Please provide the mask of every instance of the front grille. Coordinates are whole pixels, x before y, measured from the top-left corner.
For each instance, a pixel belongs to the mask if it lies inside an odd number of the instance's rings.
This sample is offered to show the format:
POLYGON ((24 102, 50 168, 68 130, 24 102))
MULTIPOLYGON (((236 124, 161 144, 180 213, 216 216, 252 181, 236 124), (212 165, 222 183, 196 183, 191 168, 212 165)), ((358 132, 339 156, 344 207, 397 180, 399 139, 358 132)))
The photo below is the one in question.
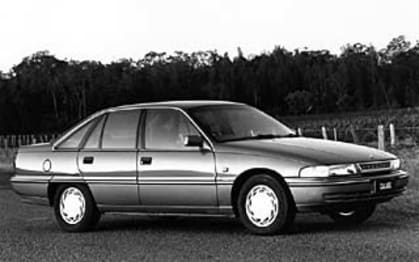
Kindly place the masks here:
POLYGON ((358 166, 362 174, 366 174, 370 175, 375 174, 380 174, 387 173, 391 171, 391 162, 389 161, 380 161, 378 162, 377 161, 373 162, 359 163, 358 166))
POLYGON ((368 163, 359 164, 361 170, 370 170, 385 169, 390 168, 390 162, 388 161, 384 162, 380 162, 368 163))

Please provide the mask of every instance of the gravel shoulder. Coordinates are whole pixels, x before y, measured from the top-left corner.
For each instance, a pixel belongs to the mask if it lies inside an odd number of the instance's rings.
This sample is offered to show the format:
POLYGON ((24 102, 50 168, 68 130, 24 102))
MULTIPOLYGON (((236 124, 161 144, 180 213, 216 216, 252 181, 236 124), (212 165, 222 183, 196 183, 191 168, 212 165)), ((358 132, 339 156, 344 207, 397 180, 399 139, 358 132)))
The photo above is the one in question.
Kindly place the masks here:
POLYGON ((14 171, 13 168, 13 161, 11 156, 10 155, 6 155, 5 152, 0 150, 0 188, 9 186, 9 180, 14 171))
POLYGON ((294 226, 290 234, 267 237, 256 236, 248 234, 240 223, 235 219, 205 218, 182 218, 176 219, 133 216, 105 215, 96 230, 92 232, 77 234, 64 233, 59 230, 50 208, 23 204, 11 190, 0 189, 0 261, 154 261, 252 261, 256 260, 277 261, 415 261, 419 255, 419 201, 407 202, 409 195, 403 196, 391 202, 379 206, 372 218, 362 225, 353 227, 336 226, 328 217, 312 214, 298 215, 294 226), (417 209, 406 209, 409 206, 417 209))

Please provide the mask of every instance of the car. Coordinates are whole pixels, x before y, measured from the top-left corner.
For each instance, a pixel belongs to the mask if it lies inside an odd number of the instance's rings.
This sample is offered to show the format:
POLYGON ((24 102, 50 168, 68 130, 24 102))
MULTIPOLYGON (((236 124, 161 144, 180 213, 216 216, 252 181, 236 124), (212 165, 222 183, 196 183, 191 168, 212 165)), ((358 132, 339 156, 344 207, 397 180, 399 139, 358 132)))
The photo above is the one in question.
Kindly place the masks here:
POLYGON ((27 203, 47 205, 53 207, 58 224, 64 231, 77 232, 94 229, 103 213, 135 213, 149 215, 197 215, 238 217, 242 223, 251 233, 263 235, 277 234, 289 231, 297 212, 318 212, 329 215, 335 222, 348 225, 361 223, 372 215, 377 204, 388 201, 406 191, 409 175, 401 169, 401 160, 392 154, 372 148, 348 143, 297 136, 295 131, 262 111, 246 104, 226 101, 169 101, 119 106, 103 110, 93 114, 74 126, 53 142, 20 147, 15 158, 15 174, 11 179, 12 188, 27 203))

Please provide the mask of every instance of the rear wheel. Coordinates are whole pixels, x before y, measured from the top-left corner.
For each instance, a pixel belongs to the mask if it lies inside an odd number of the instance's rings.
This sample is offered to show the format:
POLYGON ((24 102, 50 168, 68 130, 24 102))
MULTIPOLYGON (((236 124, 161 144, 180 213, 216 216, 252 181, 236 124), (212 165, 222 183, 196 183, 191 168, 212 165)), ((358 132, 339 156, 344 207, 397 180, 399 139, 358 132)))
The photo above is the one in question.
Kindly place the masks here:
POLYGON ((100 212, 98 210, 91 194, 87 187, 83 185, 60 185, 56 192, 54 200, 54 212, 59 225, 64 230, 70 232, 80 232, 90 230, 96 225, 100 218, 100 212))
POLYGON ((336 223, 344 225, 353 225, 360 224, 367 220, 373 213, 375 209, 375 205, 372 204, 364 206, 358 207, 339 210, 333 211, 328 214, 336 223))
POLYGON ((268 235, 285 232, 292 223, 295 216, 295 210, 290 202, 284 187, 281 183, 269 175, 262 174, 260 175, 256 175, 248 179, 243 185, 239 193, 237 205, 240 219, 246 228, 251 232, 255 234, 268 235))

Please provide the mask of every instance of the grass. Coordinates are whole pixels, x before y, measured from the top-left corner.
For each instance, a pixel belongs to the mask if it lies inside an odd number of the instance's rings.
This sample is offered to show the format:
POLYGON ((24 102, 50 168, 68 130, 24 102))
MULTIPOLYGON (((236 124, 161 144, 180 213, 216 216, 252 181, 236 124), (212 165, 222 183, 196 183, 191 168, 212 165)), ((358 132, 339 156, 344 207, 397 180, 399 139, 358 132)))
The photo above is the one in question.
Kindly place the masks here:
POLYGON ((335 113, 312 115, 284 116, 278 116, 278 118, 299 127, 310 128, 318 128, 322 126, 336 127, 341 129, 353 125, 358 128, 371 128, 375 129, 378 125, 383 125, 387 126, 389 123, 393 123, 396 127, 415 127, 419 126, 419 107, 415 107, 413 108, 409 108, 386 110, 365 111, 357 112, 335 113))
POLYGON ((368 143, 373 141, 377 141, 377 125, 384 125, 386 141, 390 136, 389 123, 394 124, 396 136, 400 143, 411 145, 419 144, 419 107, 413 108, 409 108, 386 110, 367 111, 342 113, 335 113, 312 115, 284 116, 277 116, 278 119, 285 122, 290 126, 296 128, 301 128, 305 136, 322 137, 321 128, 322 126, 326 127, 328 133, 328 137, 333 137, 333 128, 337 130, 338 139, 344 141, 353 142, 352 131, 355 132, 358 138, 361 143, 368 143))
POLYGON ((403 148, 395 150, 392 152, 402 159, 402 168, 407 171, 410 176, 409 178, 408 191, 402 196, 398 199, 397 204, 399 209, 407 214, 415 214, 419 213, 418 207, 419 205, 419 151, 419 147, 412 147, 410 148, 403 148))

